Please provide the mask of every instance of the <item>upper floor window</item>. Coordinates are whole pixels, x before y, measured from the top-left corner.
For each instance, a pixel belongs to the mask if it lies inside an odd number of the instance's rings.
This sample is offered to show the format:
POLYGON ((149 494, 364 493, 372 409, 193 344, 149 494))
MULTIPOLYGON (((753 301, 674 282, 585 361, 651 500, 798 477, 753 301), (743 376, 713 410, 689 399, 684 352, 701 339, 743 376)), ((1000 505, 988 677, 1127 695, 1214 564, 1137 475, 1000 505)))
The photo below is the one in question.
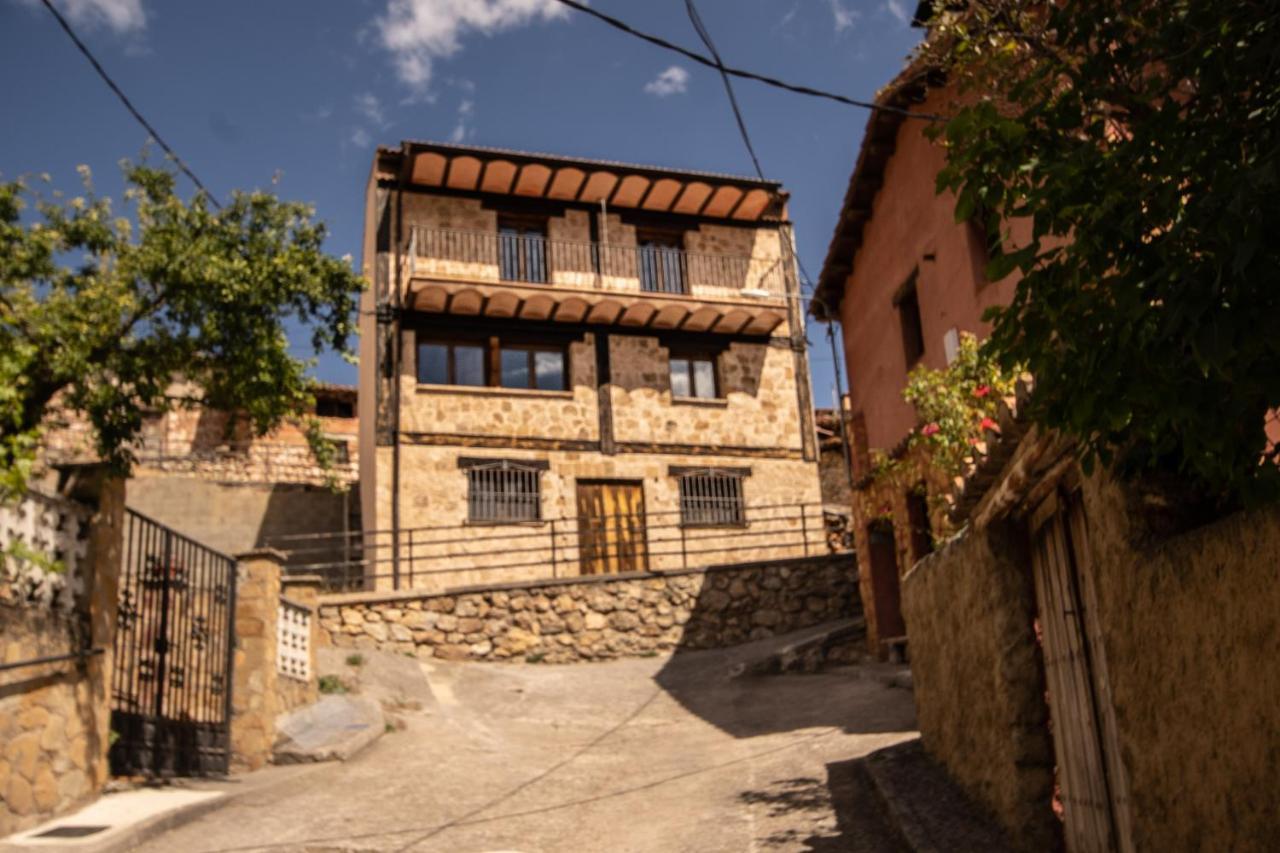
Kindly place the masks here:
POLYGON ((719 394, 715 356, 707 353, 673 353, 670 358, 670 384, 673 397, 682 397, 708 399, 718 398, 719 394))
POLYGON ((651 292, 686 293, 686 258, 683 248, 683 236, 678 232, 652 231, 637 231, 638 262, 641 290, 651 292))
POLYGON ((510 345, 503 343, 501 347, 500 384, 508 388, 524 388, 540 390, 565 390, 567 386, 565 348, 561 346, 539 345, 510 345))
POLYGON ((500 276, 503 280, 542 283, 548 282, 546 221, 539 219, 504 216, 498 219, 498 260, 500 276))
POLYGON ((568 386, 568 346, 560 341, 538 341, 522 337, 513 339, 495 335, 480 337, 451 337, 447 335, 422 333, 418 341, 417 379, 420 384, 498 387, 552 391, 566 390, 568 386))
POLYGON ((917 287, 917 273, 913 272, 893 300, 899 316, 905 360, 908 369, 915 365, 924 354, 925 347, 917 287))
POLYGON ((424 384, 482 386, 487 385, 486 354, 485 342, 479 340, 465 341, 419 340, 418 349, 417 382, 424 384))
POLYGON ((355 405, 352 401, 333 397, 317 397, 315 410, 316 416, 335 418, 355 418, 355 405))

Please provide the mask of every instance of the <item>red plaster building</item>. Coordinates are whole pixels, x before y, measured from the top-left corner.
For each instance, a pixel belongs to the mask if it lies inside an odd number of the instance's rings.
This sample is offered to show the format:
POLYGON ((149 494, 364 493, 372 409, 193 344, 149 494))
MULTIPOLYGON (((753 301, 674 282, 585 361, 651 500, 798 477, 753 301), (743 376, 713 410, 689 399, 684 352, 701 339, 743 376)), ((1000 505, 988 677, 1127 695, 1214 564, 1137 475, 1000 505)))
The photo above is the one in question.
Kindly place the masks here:
MULTIPOLYGON (((877 110, 870 117, 817 288, 813 312, 821 320, 840 320, 849 379, 848 409, 855 483, 854 523, 863 599, 867 612, 869 640, 875 653, 887 653, 889 643, 906 635, 898 603, 899 576, 933 547, 927 505, 919 487, 926 485, 931 493, 945 484, 918 484, 902 494, 874 496, 875 516, 860 510, 856 492, 870 488, 870 454, 874 450, 900 455, 917 425, 915 410, 902 398, 909 371, 918 364, 941 369, 954 357, 961 333, 989 334, 981 315, 990 306, 1009 302, 1017 279, 989 282, 984 275, 987 258, 986 235, 981 227, 954 221, 955 196, 935 193, 935 177, 946 162, 943 147, 925 136, 929 121, 877 110)), ((921 114, 946 114, 955 93, 936 73, 911 65, 878 95, 877 103, 921 114)))

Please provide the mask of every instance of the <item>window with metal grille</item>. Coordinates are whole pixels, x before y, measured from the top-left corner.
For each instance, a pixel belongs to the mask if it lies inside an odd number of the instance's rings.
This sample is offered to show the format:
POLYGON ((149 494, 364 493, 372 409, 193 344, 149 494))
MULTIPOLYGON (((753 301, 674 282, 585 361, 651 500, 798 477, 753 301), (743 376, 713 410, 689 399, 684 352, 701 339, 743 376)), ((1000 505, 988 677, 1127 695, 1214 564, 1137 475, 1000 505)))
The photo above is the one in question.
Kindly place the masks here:
POLYGON ((468 484, 468 520, 472 522, 515 522, 536 521, 540 519, 540 469, 505 460, 499 460, 489 464, 477 464, 467 468, 468 484))
POLYGON ((641 290, 649 292, 686 293, 686 257, 683 247, 683 236, 678 233, 654 232, 640 232, 637 236, 638 250, 638 264, 640 276, 641 290))
POLYGON ((685 526, 734 526, 746 524, 742 485, 742 472, 711 469, 698 470, 678 474, 680 495, 681 523, 685 526))

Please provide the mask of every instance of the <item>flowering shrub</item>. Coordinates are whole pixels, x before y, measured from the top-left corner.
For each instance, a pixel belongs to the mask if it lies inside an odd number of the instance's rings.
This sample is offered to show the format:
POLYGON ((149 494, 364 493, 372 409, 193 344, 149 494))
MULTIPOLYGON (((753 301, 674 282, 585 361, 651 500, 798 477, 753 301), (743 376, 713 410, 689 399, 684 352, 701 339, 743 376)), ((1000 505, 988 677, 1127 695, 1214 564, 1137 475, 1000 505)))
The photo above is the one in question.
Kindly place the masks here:
POLYGON ((924 443, 930 451, 931 463, 951 478, 963 471, 964 462, 984 440, 986 431, 1000 432, 997 419, 1000 398, 1013 394, 1016 374, 1003 372, 972 334, 964 333, 960 338, 957 356, 948 367, 938 370, 919 365, 910 372, 903 395, 916 410, 923 425, 910 438, 911 445, 924 443))

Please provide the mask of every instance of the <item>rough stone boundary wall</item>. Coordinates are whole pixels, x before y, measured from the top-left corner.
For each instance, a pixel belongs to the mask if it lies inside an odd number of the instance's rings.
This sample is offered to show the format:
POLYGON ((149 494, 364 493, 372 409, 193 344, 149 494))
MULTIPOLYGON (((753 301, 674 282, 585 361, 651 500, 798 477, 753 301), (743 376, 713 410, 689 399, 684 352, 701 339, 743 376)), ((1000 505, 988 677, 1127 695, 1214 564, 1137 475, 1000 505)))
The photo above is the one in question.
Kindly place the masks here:
POLYGON ((0 660, 11 663, 74 652, 84 646, 104 652, 78 662, 73 660, 0 671, 0 838, 80 807, 98 795, 109 776, 110 689, 124 502, 123 481, 107 479, 74 486, 76 500, 90 500, 97 505, 89 524, 89 540, 86 559, 79 569, 84 588, 71 611, 32 605, 0 604, 0 660))
POLYGON ((951 776, 976 800, 987 805, 1019 845, 1030 850, 1052 850, 1057 832, 1051 807, 1054 755, 1048 732, 1043 678, 1034 632, 1034 594, 1030 572, 1024 567, 1025 547, 1013 530, 990 529, 979 532, 968 531, 921 561, 903 578, 902 603, 908 631, 919 726, 926 749, 944 764, 951 776))
POLYGON ((1098 601, 1098 611, 1116 716, 1121 757, 1128 774, 1136 850, 1275 850, 1280 806, 1280 536, 1280 506, 1236 514, 1162 542, 1152 542, 1118 486, 1096 476, 1084 482, 1083 494, 1098 601))
POLYGON ((850 553, 661 573, 640 573, 471 587, 440 594, 413 592, 355 593, 320 597, 320 641, 343 647, 384 650, 450 660, 535 660, 554 662, 605 659, 683 649, 719 648, 860 614, 854 557, 850 553))

